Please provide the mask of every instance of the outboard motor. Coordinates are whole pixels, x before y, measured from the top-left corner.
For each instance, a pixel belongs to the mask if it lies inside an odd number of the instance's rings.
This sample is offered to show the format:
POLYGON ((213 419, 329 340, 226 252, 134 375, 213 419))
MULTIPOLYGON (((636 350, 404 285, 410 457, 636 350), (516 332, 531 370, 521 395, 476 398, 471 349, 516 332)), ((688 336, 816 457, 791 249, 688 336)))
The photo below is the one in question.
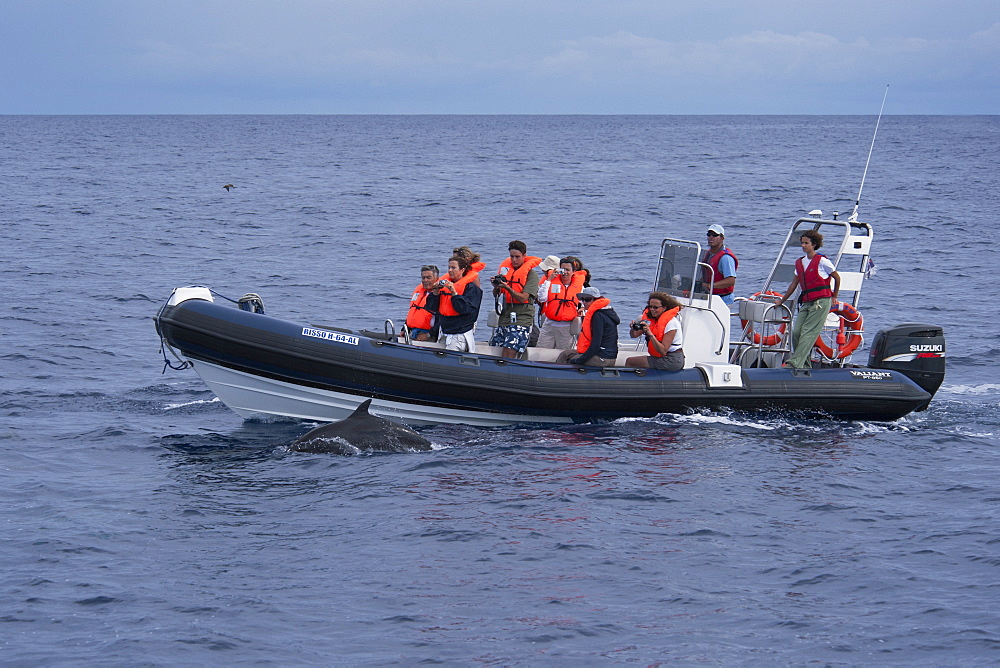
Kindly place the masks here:
MULTIPOLYGON (((871 347, 868 364, 869 368, 882 368, 901 372, 933 396, 943 382, 945 371, 945 341, 942 327, 913 323, 906 323, 878 331, 871 347)), ((926 404, 916 410, 926 410, 926 404)))

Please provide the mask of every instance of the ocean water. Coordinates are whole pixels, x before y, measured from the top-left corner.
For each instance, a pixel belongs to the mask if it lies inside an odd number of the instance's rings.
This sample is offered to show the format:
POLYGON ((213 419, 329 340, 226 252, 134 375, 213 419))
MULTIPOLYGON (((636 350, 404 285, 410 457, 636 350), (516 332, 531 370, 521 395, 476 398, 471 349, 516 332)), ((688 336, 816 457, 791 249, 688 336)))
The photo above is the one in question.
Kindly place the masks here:
POLYGON ((722 223, 740 263, 738 294, 757 292, 791 223, 810 210, 849 212, 855 202, 875 125, 873 117, 178 116, 0 117, 1 296, 0 307, 0 662, 6 665, 335 664, 678 664, 979 665, 1000 663, 1000 378, 991 284, 998 258, 992 238, 1000 189, 1000 117, 883 117, 861 199, 861 218, 874 225, 877 271, 861 297, 867 332, 910 320, 943 325, 948 343, 948 376, 930 409, 888 424, 807 420, 794 415, 709 412, 552 429, 439 427, 421 430, 438 446, 433 452, 341 456, 292 453, 286 447, 308 424, 244 422, 218 402, 191 371, 165 373, 151 318, 175 286, 204 283, 231 297, 257 291, 272 316, 378 330, 386 318, 401 320, 421 263, 444 264, 454 245, 469 244, 496 266, 511 238, 525 239, 532 254, 579 254, 626 320, 636 315, 650 283, 659 242, 665 236, 702 241, 708 223, 722 223))

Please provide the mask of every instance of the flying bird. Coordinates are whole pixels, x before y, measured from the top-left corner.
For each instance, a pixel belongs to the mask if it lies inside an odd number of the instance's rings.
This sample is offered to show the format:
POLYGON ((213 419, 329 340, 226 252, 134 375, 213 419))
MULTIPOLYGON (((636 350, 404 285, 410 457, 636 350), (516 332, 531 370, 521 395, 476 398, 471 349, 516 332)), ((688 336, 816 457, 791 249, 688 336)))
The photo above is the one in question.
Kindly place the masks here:
POLYGON ((222 187, 227 190, 227 192, 236 187, 235 185, 231 184, 227 184, 223 186, 222 187))

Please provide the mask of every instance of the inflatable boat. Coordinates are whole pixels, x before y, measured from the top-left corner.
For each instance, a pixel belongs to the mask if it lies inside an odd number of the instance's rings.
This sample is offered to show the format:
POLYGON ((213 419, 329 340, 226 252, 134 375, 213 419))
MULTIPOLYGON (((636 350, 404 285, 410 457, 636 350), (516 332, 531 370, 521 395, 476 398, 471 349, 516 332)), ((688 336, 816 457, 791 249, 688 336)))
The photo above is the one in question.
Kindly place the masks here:
POLYGON ((413 425, 446 424, 497 426, 516 424, 562 424, 714 409, 745 411, 792 411, 844 419, 890 421, 927 407, 944 378, 945 346, 942 328, 911 322, 877 332, 866 365, 851 362, 865 334, 858 302, 870 266, 871 226, 853 221, 826 220, 816 212, 793 223, 764 287, 752 297, 738 299, 732 308, 716 295, 698 242, 664 239, 652 289, 666 291, 684 304, 679 316, 684 335, 685 369, 673 372, 625 367, 624 360, 643 351, 621 351, 615 367, 599 368, 555 363, 559 350, 530 347, 524 359, 503 359, 498 349, 479 344, 474 352, 446 351, 441 343, 417 342, 387 321, 381 332, 292 322, 265 314, 260 298, 250 294, 237 305, 222 303, 208 286, 177 287, 154 318, 166 360, 175 368, 192 367, 222 402, 246 419, 287 418, 325 422, 343 419, 366 399, 373 399, 372 412, 413 425), (791 280, 800 234, 806 229, 821 230, 828 240, 825 249, 839 270, 843 302, 836 303, 827 320, 828 330, 817 342, 810 370, 780 367, 789 354, 792 312, 771 297, 791 280))

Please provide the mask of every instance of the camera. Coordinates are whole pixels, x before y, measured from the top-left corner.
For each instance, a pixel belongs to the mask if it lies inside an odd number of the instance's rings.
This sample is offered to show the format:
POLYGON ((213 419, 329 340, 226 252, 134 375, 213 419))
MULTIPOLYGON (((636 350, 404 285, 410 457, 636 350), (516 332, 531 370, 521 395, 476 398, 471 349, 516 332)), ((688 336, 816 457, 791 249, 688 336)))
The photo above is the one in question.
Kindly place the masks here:
POLYGON ((497 275, 490 278, 492 286, 499 286, 503 284, 507 283, 507 279, 502 275, 497 275))
POLYGON ((446 284, 446 279, 442 279, 433 284, 437 287, 444 287, 446 284))
POLYGON ((644 327, 649 324, 648 320, 643 319, 638 321, 633 321, 630 325, 631 330, 638 332, 643 331, 644 327))

